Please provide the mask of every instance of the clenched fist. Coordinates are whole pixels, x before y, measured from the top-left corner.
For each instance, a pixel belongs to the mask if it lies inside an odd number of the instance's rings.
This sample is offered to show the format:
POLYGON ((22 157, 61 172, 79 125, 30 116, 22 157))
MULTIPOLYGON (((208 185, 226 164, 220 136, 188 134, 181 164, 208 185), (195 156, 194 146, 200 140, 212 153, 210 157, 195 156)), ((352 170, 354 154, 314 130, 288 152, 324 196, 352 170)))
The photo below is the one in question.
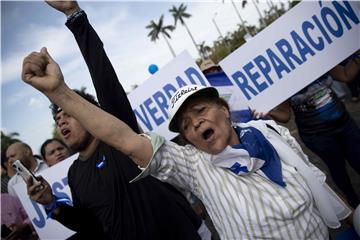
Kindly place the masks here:
POLYGON ((37 89, 45 94, 53 92, 58 89, 62 85, 64 84, 63 77, 60 69, 58 64, 54 61, 48 53, 46 48, 42 48, 40 52, 32 52, 29 56, 25 57, 23 62, 22 77, 23 81, 37 89))
POLYGON ((75 12, 79 10, 80 8, 77 2, 75 1, 44 1, 52 7, 59 11, 64 13, 67 17, 68 16, 75 12))

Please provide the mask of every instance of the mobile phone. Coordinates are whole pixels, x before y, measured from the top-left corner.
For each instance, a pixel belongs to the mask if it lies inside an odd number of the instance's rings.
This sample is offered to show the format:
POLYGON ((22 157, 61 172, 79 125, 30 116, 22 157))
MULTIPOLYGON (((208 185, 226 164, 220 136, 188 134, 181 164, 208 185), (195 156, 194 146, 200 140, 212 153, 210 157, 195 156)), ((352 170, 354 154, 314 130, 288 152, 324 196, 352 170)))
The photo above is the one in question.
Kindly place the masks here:
POLYGON ((33 180, 33 183, 36 184, 40 183, 39 182, 35 176, 29 169, 24 166, 20 160, 16 160, 12 165, 12 166, 16 171, 24 180, 26 183, 26 181, 30 176, 33 180))
POLYGON ((6 238, 12 231, 11 229, 4 224, 2 224, 1 227, 1 236, 2 238, 6 238))

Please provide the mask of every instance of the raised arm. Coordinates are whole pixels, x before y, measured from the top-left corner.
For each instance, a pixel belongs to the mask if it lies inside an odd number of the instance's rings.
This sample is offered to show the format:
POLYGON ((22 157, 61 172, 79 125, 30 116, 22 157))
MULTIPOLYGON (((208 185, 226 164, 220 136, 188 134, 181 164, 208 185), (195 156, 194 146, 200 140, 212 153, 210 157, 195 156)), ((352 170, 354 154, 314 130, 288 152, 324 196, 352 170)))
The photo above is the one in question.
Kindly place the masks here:
POLYGON ((145 137, 140 136, 130 128, 127 124, 115 117, 83 99, 68 87, 63 80, 63 76, 58 65, 50 56, 47 52, 46 48, 42 48, 40 53, 34 52, 24 59, 23 66, 22 79, 29 84, 43 93, 52 101, 62 108, 63 111, 77 119, 83 127, 84 127, 95 137, 116 148, 131 158, 139 166, 146 166, 152 156, 153 151, 150 141, 145 137))
POLYGON ((70 19, 66 22, 66 26, 71 30, 75 38, 89 70, 96 92, 100 105, 103 109, 121 120, 131 127, 135 132, 139 133, 139 128, 135 117, 125 91, 119 81, 112 65, 104 50, 102 41, 90 24, 85 12, 80 12, 80 7, 76 1, 46 1, 49 5, 68 16, 78 12, 77 16, 70 19))

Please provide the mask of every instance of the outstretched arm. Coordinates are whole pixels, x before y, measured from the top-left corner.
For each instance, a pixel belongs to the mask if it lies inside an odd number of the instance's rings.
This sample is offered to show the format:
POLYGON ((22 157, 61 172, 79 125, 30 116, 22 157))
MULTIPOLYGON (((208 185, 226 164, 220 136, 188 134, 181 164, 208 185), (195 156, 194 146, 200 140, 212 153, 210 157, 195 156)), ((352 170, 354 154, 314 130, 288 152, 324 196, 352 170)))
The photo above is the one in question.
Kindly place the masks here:
POLYGON ((266 113, 257 112, 255 109, 252 109, 251 113, 252 113, 253 118, 259 119, 260 118, 269 117, 274 120, 278 122, 285 123, 289 121, 290 119, 290 105, 289 100, 287 100, 285 101, 266 113))
MULTIPOLYGON (((120 119, 132 128, 135 132, 139 133, 138 125, 125 91, 119 81, 112 65, 104 50, 102 41, 90 24, 88 20, 85 12, 82 12, 71 20, 66 22, 67 27, 72 31, 89 70, 101 108, 120 119)), ((49 5, 68 16, 80 10, 79 4, 75 1, 46 1, 49 5)))
POLYGON ((82 126, 86 128, 93 136, 116 148, 128 156, 138 165, 144 167, 150 161, 153 152, 150 140, 135 133, 127 124, 85 100, 78 95, 67 86, 63 80, 63 76, 58 65, 47 52, 46 48, 42 48, 40 53, 35 52, 31 54, 24 59, 23 66, 22 79, 29 84, 43 93, 52 101, 62 108, 65 112, 78 120, 82 126))
POLYGON ((290 119, 290 105, 289 100, 287 100, 285 101, 274 108, 269 112, 269 116, 273 119, 279 122, 284 123, 288 122, 290 119))

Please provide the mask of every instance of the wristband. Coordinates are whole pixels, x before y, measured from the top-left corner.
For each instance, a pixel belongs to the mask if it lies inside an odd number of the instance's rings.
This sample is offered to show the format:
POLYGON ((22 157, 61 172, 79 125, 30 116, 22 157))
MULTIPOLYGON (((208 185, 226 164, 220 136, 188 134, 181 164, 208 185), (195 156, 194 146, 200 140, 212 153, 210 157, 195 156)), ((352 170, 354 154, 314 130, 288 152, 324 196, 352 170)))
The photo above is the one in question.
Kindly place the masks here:
POLYGON ((84 10, 80 9, 79 10, 73 13, 67 17, 67 19, 66 24, 70 24, 74 22, 77 18, 85 13, 84 10))
POLYGON ((55 210, 57 208, 61 205, 67 204, 65 205, 71 205, 71 203, 70 199, 65 197, 61 198, 54 195, 53 201, 50 203, 44 206, 45 209, 47 213, 47 219, 51 217, 52 214, 55 210))

